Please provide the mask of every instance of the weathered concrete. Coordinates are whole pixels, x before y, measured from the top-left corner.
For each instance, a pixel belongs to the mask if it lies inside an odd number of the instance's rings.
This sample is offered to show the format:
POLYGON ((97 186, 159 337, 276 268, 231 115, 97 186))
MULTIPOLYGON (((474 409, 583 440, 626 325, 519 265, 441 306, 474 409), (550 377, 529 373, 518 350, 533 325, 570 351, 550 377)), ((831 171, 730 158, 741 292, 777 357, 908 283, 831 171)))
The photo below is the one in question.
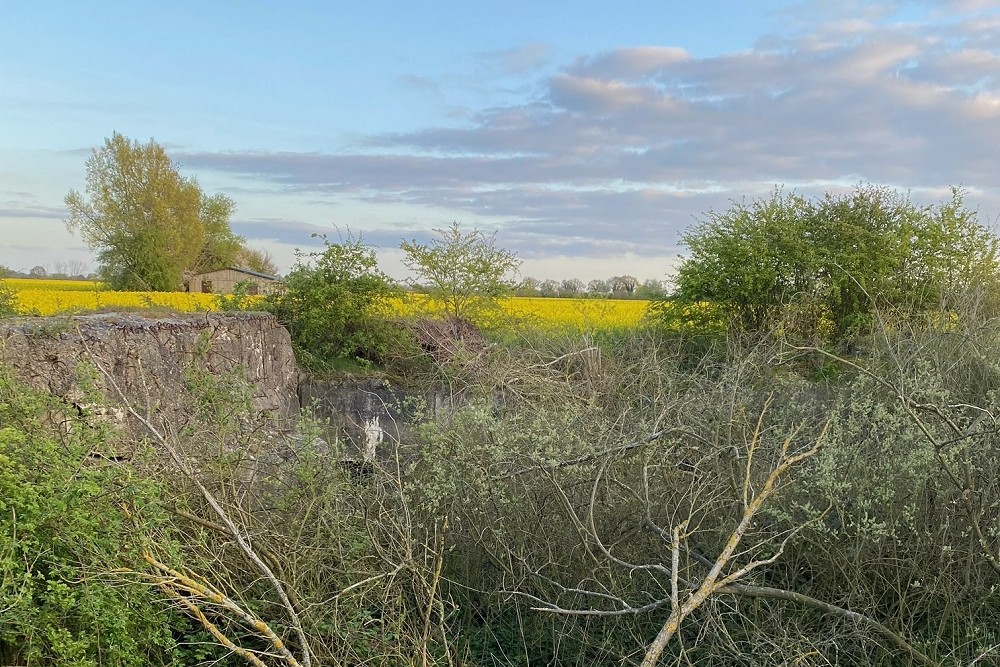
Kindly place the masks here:
POLYGON ((253 387, 254 410, 271 412, 277 417, 290 417, 298 412, 298 376, 288 333, 270 313, 214 313, 180 314, 150 319, 132 314, 110 313, 68 317, 15 319, 0 321, 0 359, 27 383, 74 403, 84 400, 88 387, 102 392, 111 403, 119 403, 116 389, 98 367, 105 369, 127 399, 142 412, 169 420, 171 414, 183 409, 182 398, 186 393, 184 371, 195 363, 215 374, 241 372, 253 387))
POLYGON ((343 438, 360 450, 367 437, 366 430, 376 416, 380 428, 389 442, 399 440, 401 426, 412 419, 414 405, 408 405, 406 394, 394 388, 384 379, 372 377, 324 377, 307 375, 302 377, 299 387, 299 400, 302 408, 329 425, 325 436, 343 438))

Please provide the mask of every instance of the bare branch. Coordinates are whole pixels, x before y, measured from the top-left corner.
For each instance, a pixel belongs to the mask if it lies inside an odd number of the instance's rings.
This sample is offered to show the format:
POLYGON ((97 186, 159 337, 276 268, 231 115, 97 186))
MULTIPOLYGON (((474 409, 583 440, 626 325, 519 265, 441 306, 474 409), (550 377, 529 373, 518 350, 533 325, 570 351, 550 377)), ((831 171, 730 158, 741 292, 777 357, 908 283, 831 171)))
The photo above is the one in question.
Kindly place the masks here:
POLYGON ((876 630, 898 648, 904 650, 908 655, 921 664, 930 667, 937 667, 938 663, 922 653, 886 626, 871 618, 853 611, 819 600, 803 594, 778 588, 753 586, 739 583, 732 583, 715 589, 715 594, 727 594, 783 600, 794 602, 847 620, 855 621, 868 626, 876 630))
POLYGON ((300 619, 285 590, 284 586, 271 569, 259 556, 247 537, 237 527, 221 504, 198 477, 173 445, 148 419, 136 410, 116 381, 84 343, 92 362, 107 380, 119 397, 128 413, 144 426, 155 442, 165 450, 180 470, 197 488, 202 496, 213 510, 241 550, 266 578, 276 592, 287 614, 299 641, 303 667, 311 667, 311 661, 308 641, 300 619))

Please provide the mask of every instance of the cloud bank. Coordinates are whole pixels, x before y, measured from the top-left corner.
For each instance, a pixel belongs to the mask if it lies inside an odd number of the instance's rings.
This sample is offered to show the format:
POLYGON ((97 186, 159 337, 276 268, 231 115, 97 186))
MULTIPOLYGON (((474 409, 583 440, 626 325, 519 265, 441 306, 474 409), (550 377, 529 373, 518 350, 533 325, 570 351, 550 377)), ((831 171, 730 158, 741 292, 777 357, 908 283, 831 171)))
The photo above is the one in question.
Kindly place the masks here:
MULTIPOLYGON (((544 77, 536 65, 550 55, 543 45, 496 54, 497 68, 531 77, 524 89, 536 91, 514 104, 470 111, 461 125, 374 136, 341 153, 189 152, 176 155, 188 167, 223 172, 273 187, 290 196, 307 195, 427 211, 426 226, 401 215, 399 225, 364 235, 386 247, 450 222, 439 217, 441 209, 496 223, 502 242, 528 259, 553 254, 586 257, 626 254, 669 257, 676 253, 680 231, 706 210, 725 208, 730 200, 762 194, 777 186, 809 195, 866 181, 909 189, 917 199, 937 200, 952 184, 965 187, 986 216, 1000 215, 1000 14, 987 2, 953 2, 945 20, 899 22, 874 13, 834 19, 804 32, 763 36, 751 50, 699 58, 676 46, 636 46, 580 57, 544 77)), ((261 221, 260 234, 287 242, 295 227, 261 221)), ((414 77, 423 86, 434 82, 414 77)))

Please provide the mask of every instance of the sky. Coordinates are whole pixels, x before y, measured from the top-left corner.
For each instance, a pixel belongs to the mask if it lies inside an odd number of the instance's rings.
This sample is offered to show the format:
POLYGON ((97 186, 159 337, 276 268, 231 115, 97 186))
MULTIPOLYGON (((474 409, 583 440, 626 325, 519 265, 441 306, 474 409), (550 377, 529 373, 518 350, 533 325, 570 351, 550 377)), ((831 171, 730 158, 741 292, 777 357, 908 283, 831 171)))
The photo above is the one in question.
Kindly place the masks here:
POLYGON ((736 202, 766 196, 776 188, 813 197, 867 182, 901 189, 921 204, 939 202, 959 185, 982 223, 994 228, 1000 221, 1000 0, 835 1, 719 0, 714 2, 650 1, 343 1, 139 2, 0 0, 0 264, 21 270, 72 262, 96 268, 91 250, 65 227, 65 194, 85 187, 85 159, 114 132, 163 145, 184 176, 196 178, 207 194, 224 193, 237 202, 232 229, 272 255, 283 272, 322 242, 312 234, 355 234, 377 249, 383 271, 405 278, 398 244, 406 238, 424 242, 453 221, 496 234, 497 244, 518 253, 524 277, 588 280, 629 273, 642 279, 668 279, 684 250, 680 236, 687 227, 736 202))

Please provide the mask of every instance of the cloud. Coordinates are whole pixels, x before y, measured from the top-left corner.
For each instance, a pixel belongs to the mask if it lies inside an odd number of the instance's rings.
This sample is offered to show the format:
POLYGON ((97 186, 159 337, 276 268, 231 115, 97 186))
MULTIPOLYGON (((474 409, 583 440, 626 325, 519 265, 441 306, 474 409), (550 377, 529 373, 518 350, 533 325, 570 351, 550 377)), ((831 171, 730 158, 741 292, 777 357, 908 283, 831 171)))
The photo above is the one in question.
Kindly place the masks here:
MULTIPOLYGON (((943 23, 892 20, 894 7, 876 11, 863 2, 853 14, 830 7, 831 20, 802 32, 762 37, 751 50, 698 58, 675 46, 637 46, 579 57, 556 72, 538 73, 547 51, 515 50, 481 56, 509 73, 532 72, 534 93, 516 102, 475 111, 460 125, 370 137, 358 151, 341 153, 190 153, 180 156, 186 165, 240 175, 298 195, 309 193, 373 205, 398 205, 427 211, 428 226, 445 224, 441 210, 497 222, 503 240, 528 257, 556 253, 595 257, 611 253, 667 256, 676 253, 679 234, 700 212, 727 207, 729 200, 766 193, 777 183, 808 195, 866 180, 913 190, 917 197, 961 183, 977 193, 969 199, 988 215, 1000 213, 1000 192, 993 176, 1000 147, 1000 18, 975 12, 975 6, 943 23)), ((376 242, 393 245, 414 225, 412 221, 374 234, 376 242)))
POLYGON ((690 55, 683 48, 675 47, 643 46, 618 49, 593 56, 579 58, 575 64, 566 70, 573 75, 606 79, 625 79, 632 80, 655 74, 665 68, 692 60, 690 55))
POLYGON ((54 219, 61 220, 68 217, 68 210, 64 208, 33 206, 35 207, 26 207, 0 208, 0 218, 39 219, 54 219))
POLYGON ((396 79, 403 85, 409 88, 425 93, 431 93, 437 95, 441 95, 441 88, 439 83, 428 77, 411 74, 403 74, 396 79))
POLYGON ((313 238, 313 234, 320 235, 330 233, 330 228, 290 219, 280 218, 238 218, 231 221, 231 228, 237 234, 251 241, 271 241, 296 246, 321 246, 323 241, 313 238))
POLYGON ((519 47, 478 53, 476 57, 489 69, 494 69, 500 76, 518 76, 530 73, 542 68, 548 63, 551 53, 550 47, 543 43, 531 43, 519 47))

